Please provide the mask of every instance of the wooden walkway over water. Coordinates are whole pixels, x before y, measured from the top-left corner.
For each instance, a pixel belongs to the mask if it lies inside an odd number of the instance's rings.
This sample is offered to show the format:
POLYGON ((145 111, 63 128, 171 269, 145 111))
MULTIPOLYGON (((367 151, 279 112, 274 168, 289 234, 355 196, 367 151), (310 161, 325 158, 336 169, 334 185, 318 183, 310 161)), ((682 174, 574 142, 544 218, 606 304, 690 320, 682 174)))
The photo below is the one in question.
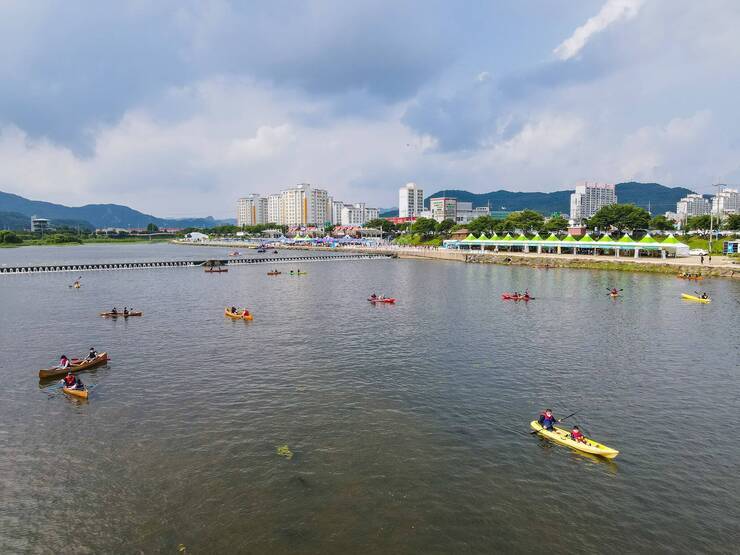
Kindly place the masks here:
POLYGON ((344 254, 332 255, 326 254, 306 256, 254 257, 237 257, 225 259, 153 261, 141 262, 80 263, 13 266, 0 266, 0 275, 60 272, 73 272, 146 269, 169 268, 200 267, 215 260, 223 266, 231 266, 261 264, 302 264, 314 262, 333 262, 359 260, 384 259, 394 258, 394 255, 384 254, 344 254))

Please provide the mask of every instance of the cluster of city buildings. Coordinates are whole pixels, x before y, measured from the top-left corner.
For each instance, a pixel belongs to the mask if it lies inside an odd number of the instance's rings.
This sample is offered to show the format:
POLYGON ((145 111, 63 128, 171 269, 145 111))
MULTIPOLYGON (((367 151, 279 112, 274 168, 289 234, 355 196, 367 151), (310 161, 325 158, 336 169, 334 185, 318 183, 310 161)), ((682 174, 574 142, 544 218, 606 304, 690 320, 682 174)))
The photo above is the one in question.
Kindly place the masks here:
POLYGON ((465 224, 479 217, 490 215, 490 207, 473 207, 473 202, 463 202, 453 197, 444 196, 430 198, 428 209, 425 205, 423 189, 414 183, 408 183, 399 189, 399 218, 390 218, 396 223, 405 223, 413 221, 418 218, 429 218, 441 222, 445 220, 451 220, 458 224, 465 224))
POLYGON ((675 221, 680 225, 684 225, 689 217, 707 215, 713 215, 720 219, 728 215, 735 214, 740 214, 740 192, 736 189, 732 189, 725 186, 720 186, 716 195, 711 197, 699 194, 689 194, 678 201, 675 213, 667 213, 666 216, 675 221))
POLYGON ((367 207, 365 203, 348 204, 334 199, 326 190, 313 187, 309 184, 303 183, 278 193, 262 196, 258 194, 251 194, 237 200, 237 225, 248 226, 264 224, 271 224, 291 226, 331 225, 360 226, 379 217, 379 209, 367 207))
MULTIPOLYGON (((271 223, 296 227, 332 225, 360 227, 379 217, 379 209, 367 207, 365 203, 350 204, 334 200, 328 191, 304 183, 278 193, 265 196, 251 194, 239 199, 237 209, 237 221, 239 226, 246 226, 271 223)), ((458 224, 466 224, 478 217, 492 215, 506 217, 506 211, 492 212, 489 206, 474 207, 472 202, 463 202, 454 197, 445 195, 430 198, 426 205, 424 189, 412 182, 400 187, 398 199, 399 213, 397 218, 387 218, 396 224, 411 223, 420 218, 430 218, 439 222, 450 220, 458 224)), ((681 225, 685 224, 687 217, 713 214, 721 218, 727 215, 740 213, 740 194, 738 190, 722 186, 714 197, 695 194, 690 194, 680 200, 675 213, 669 212, 665 216, 681 225)), ((570 197, 570 226, 580 226, 603 207, 618 203, 615 184, 585 182, 577 185, 570 197)))

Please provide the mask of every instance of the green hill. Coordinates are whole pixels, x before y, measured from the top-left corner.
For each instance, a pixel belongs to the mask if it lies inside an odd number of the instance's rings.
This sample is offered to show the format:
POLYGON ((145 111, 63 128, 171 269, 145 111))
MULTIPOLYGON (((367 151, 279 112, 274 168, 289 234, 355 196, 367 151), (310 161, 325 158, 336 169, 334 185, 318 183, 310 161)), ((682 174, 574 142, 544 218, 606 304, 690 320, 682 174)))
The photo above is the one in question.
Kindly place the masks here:
MULTIPOLYGON (((545 215, 549 215, 556 212, 563 214, 568 214, 570 209, 570 195, 574 190, 564 190, 547 193, 537 192, 514 192, 502 190, 479 194, 461 190, 453 190, 449 189, 436 192, 425 199, 425 204, 428 208, 430 198, 444 196, 453 197, 462 202, 472 202, 474 206, 490 206, 491 210, 501 210, 514 211, 526 209, 535 210, 545 215)), ((650 210, 654 214, 661 214, 667 211, 676 211, 676 201, 694 191, 681 187, 668 187, 655 183, 627 182, 616 184, 616 192, 619 203, 631 203, 650 210)), ((390 217, 397 216, 399 210, 395 209, 380 215, 384 217, 390 217)))
MULTIPOLYGON (((17 215, 25 216, 27 220, 33 215, 51 220, 53 225, 69 225, 73 228, 77 225, 90 225, 97 228, 111 227, 130 228, 145 228, 150 222, 160 227, 182 228, 187 227, 211 227, 233 223, 233 220, 217 220, 211 217, 174 219, 160 218, 137 211, 126 206, 111 204, 91 204, 78 207, 72 207, 41 201, 30 200, 14 194, 0 192, 0 212, 15 214, 10 221, 17 219, 17 215)), ((28 221, 23 227, 30 225, 28 221)))

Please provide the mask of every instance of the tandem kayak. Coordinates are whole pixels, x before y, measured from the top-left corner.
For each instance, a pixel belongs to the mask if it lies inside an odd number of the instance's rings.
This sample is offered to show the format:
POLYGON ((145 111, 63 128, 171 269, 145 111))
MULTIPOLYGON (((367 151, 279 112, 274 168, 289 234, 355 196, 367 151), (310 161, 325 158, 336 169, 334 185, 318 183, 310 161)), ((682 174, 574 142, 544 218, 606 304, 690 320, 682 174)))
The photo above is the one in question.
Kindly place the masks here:
POLYGON ((277 271, 278 272, 268 272, 267 275, 270 276, 274 276, 281 275, 281 272, 277 271))
POLYGON ((114 318, 119 317, 123 317, 142 316, 144 312, 140 311, 132 311, 125 314, 122 312, 115 312, 117 313, 109 312, 104 312, 100 313, 100 316, 105 317, 112 317, 114 318))
POLYGON ((226 316, 232 319, 239 320, 239 319, 244 320, 250 321, 253 320, 253 316, 251 313, 245 316, 243 313, 241 314, 231 312, 228 308, 225 308, 225 316, 226 316))
POLYGON ((571 439, 569 431, 559 427, 554 427, 553 431, 546 430, 535 420, 530 423, 531 428, 544 437, 559 444, 572 448, 576 450, 609 459, 615 458, 620 452, 596 442, 589 438, 585 438, 585 443, 578 442, 571 439))
POLYGON ((106 352, 103 352, 93 359, 87 360, 76 360, 66 369, 61 369, 57 367, 48 369, 43 369, 39 370, 39 378, 43 379, 48 378, 58 377, 66 375, 68 371, 74 373, 106 363, 108 360, 108 356, 106 352))
POLYGON ((78 389, 71 389, 63 386, 63 392, 67 394, 81 398, 88 399, 89 392, 87 388, 82 390, 78 389))
POLYGON ((696 296, 684 293, 684 294, 680 295, 683 300, 687 300, 708 304, 711 302, 711 298, 706 298, 706 299, 696 296))
POLYGON ((381 303, 392 304, 396 302, 396 298, 388 298, 378 299, 368 298, 368 301, 374 304, 377 303, 381 303))
POLYGON ((511 300, 518 301, 522 300, 525 301, 534 300, 534 297, 533 297, 526 295, 520 295, 516 296, 512 294, 509 293, 505 293, 501 295, 502 300, 511 300))

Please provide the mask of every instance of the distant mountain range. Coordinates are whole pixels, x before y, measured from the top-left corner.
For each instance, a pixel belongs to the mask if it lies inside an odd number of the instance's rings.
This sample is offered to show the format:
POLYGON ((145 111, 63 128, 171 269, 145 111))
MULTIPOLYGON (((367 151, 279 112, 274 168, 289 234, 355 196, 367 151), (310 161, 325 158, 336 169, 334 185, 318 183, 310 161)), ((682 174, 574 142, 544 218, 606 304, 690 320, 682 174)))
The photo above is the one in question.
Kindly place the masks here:
MULTIPOLYGON (((570 209, 570 195, 574 190, 555 191, 550 193, 532 192, 514 192, 502 190, 479 194, 461 190, 444 190, 433 194, 425 199, 425 205, 429 207, 429 198, 445 196, 453 197, 462 202, 472 202, 474 206, 490 206, 492 211, 497 210, 515 211, 526 209, 535 210, 545 215, 555 213, 568 214, 570 209)), ((681 187, 668 187, 655 183, 628 182, 616 184, 616 195, 619 203, 630 203, 650 210, 654 214, 661 214, 667 211, 676 211, 676 201, 694 191, 681 187)), ((398 216, 398 208, 380 214, 384 217, 398 216)))
POLYGON ((234 219, 218 220, 211 217, 174 219, 160 218, 137 211, 126 206, 113 204, 91 204, 78 207, 71 207, 47 202, 30 200, 14 194, 0 192, 0 229, 25 229, 30 227, 30 217, 35 216, 51 220, 52 225, 59 227, 65 225, 90 229, 111 227, 124 228, 145 228, 149 223, 153 223, 159 227, 174 228, 197 227, 206 228, 235 223, 234 219))

